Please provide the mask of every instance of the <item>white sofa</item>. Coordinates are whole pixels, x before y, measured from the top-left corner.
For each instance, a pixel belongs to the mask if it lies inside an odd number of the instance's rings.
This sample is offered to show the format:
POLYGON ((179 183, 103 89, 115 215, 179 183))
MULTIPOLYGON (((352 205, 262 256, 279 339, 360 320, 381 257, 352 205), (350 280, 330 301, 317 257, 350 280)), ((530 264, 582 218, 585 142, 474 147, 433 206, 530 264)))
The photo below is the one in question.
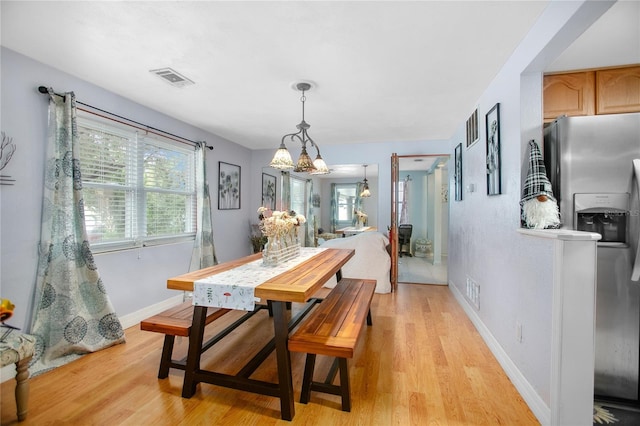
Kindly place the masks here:
MULTIPOLYGON (((342 269, 342 276, 349 278, 358 278, 373 279, 377 280, 376 293, 391 293, 390 272, 391 260, 386 248, 389 243, 388 238, 379 232, 363 232, 354 236, 343 238, 337 238, 323 242, 319 247, 330 248, 350 248, 355 249, 355 254, 342 269)), ((326 283, 324 287, 333 288, 337 283, 335 276, 326 283)))

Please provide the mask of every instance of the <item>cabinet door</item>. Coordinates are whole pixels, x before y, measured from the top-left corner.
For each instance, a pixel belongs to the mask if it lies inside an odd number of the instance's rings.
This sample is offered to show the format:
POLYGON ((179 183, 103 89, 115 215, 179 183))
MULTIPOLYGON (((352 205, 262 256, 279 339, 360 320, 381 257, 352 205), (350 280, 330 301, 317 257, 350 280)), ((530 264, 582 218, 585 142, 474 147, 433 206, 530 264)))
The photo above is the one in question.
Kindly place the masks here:
POLYGON ((640 66, 632 67, 620 68, 596 71, 597 97, 597 114, 608 114, 634 112, 640 112, 640 66))
POLYGON ((543 87, 543 93, 544 117, 545 121, 551 121, 562 115, 573 116, 578 116, 591 115, 595 114, 595 72, 591 71, 587 72, 582 72, 544 76, 543 87))

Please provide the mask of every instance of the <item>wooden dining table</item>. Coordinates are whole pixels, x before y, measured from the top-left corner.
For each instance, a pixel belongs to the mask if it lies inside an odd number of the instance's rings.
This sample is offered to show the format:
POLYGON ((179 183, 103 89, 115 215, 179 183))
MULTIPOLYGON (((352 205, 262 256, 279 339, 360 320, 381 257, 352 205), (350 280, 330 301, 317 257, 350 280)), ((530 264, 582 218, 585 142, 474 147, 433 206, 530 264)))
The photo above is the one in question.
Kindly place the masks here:
MULTIPOLYGON (((289 332, 313 306, 313 295, 334 275, 341 280, 341 267, 355 255, 355 249, 323 249, 313 256, 255 287, 254 296, 269 304, 274 331, 274 337, 270 343, 243 368, 235 375, 225 374, 201 369, 200 362, 203 345, 207 306, 194 306, 193 319, 185 368, 182 396, 188 399, 194 394, 198 383, 207 383, 277 397, 281 400, 281 419, 292 420, 295 415, 291 360, 287 345, 289 332), (249 376, 274 348, 276 352, 278 381, 274 383, 252 379, 249 376), (291 319, 287 318, 286 307, 290 302, 308 303, 300 313, 291 319)), ((210 276, 234 269, 261 258, 260 253, 167 279, 167 288, 175 290, 194 291, 194 282, 210 276)))

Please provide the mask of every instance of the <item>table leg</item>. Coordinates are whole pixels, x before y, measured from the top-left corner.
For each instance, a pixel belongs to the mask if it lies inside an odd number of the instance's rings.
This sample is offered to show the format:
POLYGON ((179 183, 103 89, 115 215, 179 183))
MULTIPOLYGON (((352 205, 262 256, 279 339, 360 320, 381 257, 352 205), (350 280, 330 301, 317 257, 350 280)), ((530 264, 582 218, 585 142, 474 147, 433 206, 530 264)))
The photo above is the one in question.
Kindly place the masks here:
POLYGON ((272 305, 277 363, 278 373, 278 377, 281 405, 281 418, 284 420, 292 420, 295 414, 293 389, 291 367, 291 360, 287 345, 288 339, 288 321, 285 315, 286 311, 286 303, 279 301, 273 301, 272 305))
POLYGON ((189 344, 184 377, 182 393, 182 397, 189 398, 195 393, 197 384, 195 380, 195 374, 200 368, 200 362, 207 310, 208 308, 204 306, 194 306, 192 325, 189 337, 189 344))

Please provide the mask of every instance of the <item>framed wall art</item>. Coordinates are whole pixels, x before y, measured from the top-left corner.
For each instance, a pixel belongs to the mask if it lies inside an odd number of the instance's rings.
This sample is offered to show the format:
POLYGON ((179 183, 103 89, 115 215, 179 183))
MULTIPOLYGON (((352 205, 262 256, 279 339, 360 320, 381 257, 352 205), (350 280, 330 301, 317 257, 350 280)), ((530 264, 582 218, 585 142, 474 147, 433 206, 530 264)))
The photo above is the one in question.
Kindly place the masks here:
POLYGON ((461 143, 456 146, 455 151, 455 159, 454 157, 455 165, 454 175, 455 197, 455 201, 462 201, 462 145, 461 143))
POLYGON ((486 163, 487 185, 487 195, 493 195, 501 194, 501 162, 500 153, 501 147, 500 132, 499 109, 499 103, 496 103, 486 115, 485 119, 486 123, 486 163))
POLYGON ((479 139, 478 124, 478 111, 476 108, 468 119, 466 123, 466 147, 469 148, 479 139))
POLYGON ((276 207, 276 184, 277 180, 276 177, 262 172, 262 206, 270 209, 273 211, 276 207))
POLYGON ((241 183, 241 170, 240 166, 235 165, 219 161, 219 175, 218 198, 218 210, 240 209, 241 183))

